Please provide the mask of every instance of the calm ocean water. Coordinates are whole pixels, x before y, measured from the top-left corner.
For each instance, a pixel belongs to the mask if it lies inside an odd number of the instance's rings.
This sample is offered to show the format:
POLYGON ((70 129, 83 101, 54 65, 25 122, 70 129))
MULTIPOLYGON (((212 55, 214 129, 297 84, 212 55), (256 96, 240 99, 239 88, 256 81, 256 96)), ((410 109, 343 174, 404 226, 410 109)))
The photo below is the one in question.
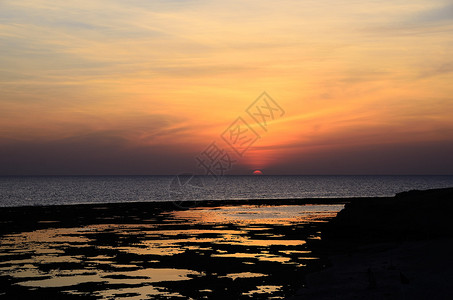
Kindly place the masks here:
POLYGON ((35 176, 0 177, 0 206, 56 205, 61 204, 94 203, 104 203, 146 201, 203 200, 248 199, 320 198, 337 197, 357 197, 392 196, 399 192, 415 189, 423 189, 453 187, 453 176, 223 176, 219 181, 213 181, 211 177, 199 176, 192 177, 186 176, 35 176))

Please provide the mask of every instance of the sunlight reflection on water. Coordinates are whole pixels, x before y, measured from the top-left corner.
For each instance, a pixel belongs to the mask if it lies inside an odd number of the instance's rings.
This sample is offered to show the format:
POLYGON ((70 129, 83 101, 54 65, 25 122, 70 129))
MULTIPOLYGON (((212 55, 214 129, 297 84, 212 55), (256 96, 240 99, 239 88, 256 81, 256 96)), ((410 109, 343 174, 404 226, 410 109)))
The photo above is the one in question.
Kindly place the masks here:
POLYGON ((64 293, 98 296, 103 299, 141 299, 151 295, 171 297, 209 297, 215 293, 218 285, 230 286, 235 282, 241 282, 240 296, 251 297, 262 294, 280 297, 282 285, 276 284, 279 279, 272 274, 285 266, 293 268, 305 267, 308 260, 317 260, 306 247, 306 238, 319 238, 319 231, 294 234, 296 230, 334 216, 344 205, 316 205, 260 206, 243 205, 208 208, 194 208, 189 210, 164 213, 166 224, 114 224, 92 225, 76 228, 53 228, 6 235, 0 241, 0 276, 8 276, 16 286, 24 287, 55 288, 64 293), (192 282, 193 291, 178 283, 183 281, 192 282), (208 279, 213 282, 213 286, 205 286, 208 279))

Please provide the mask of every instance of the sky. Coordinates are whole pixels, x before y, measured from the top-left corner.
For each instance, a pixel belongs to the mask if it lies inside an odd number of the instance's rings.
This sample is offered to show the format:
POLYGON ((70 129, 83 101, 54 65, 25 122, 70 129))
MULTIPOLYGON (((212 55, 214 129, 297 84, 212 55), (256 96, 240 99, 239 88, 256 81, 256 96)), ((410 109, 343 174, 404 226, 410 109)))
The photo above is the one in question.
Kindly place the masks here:
POLYGON ((0 175, 148 175, 194 173, 250 174, 257 169, 268 174, 453 174, 453 1, 427 0, 401 1, 374 0, 350 1, 327 0, 279 1, 103 0, 52 1, 44 0, 0 0, 0 175), (239 135, 246 131, 254 136, 250 140, 239 135), (253 109, 261 109, 261 114, 253 114, 253 109))

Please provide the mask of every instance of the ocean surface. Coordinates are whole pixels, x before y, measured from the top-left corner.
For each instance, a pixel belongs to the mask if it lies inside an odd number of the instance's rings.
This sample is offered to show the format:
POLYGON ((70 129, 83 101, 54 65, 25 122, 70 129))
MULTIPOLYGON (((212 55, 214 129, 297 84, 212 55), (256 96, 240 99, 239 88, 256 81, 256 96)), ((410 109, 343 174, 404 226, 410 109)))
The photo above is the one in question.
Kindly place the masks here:
POLYGON ((0 177, 0 207, 53 205, 89 203, 104 203, 150 201, 220 200, 233 199, 273 199, 306 198, 361 197, 371 197, 392 196, 399 192, 416 189, 421 190, 435 188, 453 187, 453 176, 276 176, 225 176, 215 179, 211 176, 194 176, 187 175, 183 176, 10 176, 0 177))

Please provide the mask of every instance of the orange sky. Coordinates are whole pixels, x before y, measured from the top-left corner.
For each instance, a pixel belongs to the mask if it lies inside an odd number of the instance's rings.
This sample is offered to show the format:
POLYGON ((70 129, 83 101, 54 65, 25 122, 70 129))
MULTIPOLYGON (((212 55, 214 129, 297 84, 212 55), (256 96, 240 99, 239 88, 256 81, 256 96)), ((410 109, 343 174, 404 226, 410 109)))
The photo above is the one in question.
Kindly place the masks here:
POLYGON ((261 137, 232 168, 231 173, 246 174, 260 168, 266 174, 394 174, 453 173, 453 162, 449 150, 453 148, 453 34, 453 6, 450 1, 278 1, 74 1, 23 0, 0 2, 0 147, 2 174, 172 174, 196 167, 195 157, 213 141, 228 149, 219 136, 238 116, 247 116, 245 110, 264 90, 285 110, 285 115, 269 124, 267 132, 252 124, 261 137))

